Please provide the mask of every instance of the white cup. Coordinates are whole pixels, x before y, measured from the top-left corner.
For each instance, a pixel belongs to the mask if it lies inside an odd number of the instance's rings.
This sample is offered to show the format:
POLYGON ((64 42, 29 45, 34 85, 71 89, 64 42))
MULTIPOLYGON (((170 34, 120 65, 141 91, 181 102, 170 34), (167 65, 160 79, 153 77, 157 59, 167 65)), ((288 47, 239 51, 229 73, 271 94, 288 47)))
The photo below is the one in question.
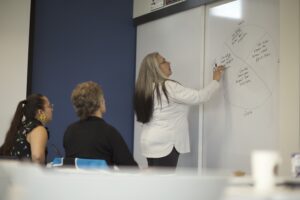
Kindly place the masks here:
POLYGON ((294 177, 300 177, 300 152, 296 152, 291 155, 291 159, 292 173, 294 177))
POLYGON ((254 186, 255 190, 262 192, 266 192, 270 191, 274 188, 275 184, 275 171, 276 165, 277 167, 280 162, 280 157, 278 152, 270 150, 256 150, 252 152, 251 157, 251 163, 252 175, 254 183, 254 186))

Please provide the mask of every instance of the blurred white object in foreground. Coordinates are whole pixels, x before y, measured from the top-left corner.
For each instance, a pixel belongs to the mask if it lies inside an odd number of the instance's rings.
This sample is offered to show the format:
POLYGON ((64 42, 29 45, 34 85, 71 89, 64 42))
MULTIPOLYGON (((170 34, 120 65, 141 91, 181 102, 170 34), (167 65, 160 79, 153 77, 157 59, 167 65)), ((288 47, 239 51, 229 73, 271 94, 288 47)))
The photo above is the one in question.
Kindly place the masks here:
POLYGON ((11 180, 11 185, 7 185, 6 190, 7 196, 3 199, 8 200, 41 200, 65 199, 80 200, 84 199, 93 200, 97 200, 101 199, 110 200, 128 199, 135 200, 151 200, 155 199, 172 200, 197 200, 201 199, 210 200, 216 200, 220 198, 223 193, 223 190, 226 184, 226 177, 208 176, 189 173, 172 174, 164 173, 159 173, 148 171, 133 171, 129 170, 124 172, 108 171, 84 171, 69 169, 46 169, 30 163, 21 163, 14 161, 0 161, 0 169, 2 173, 0 182, 11 180), (4 174, 9 178, 3 179, 4 174))

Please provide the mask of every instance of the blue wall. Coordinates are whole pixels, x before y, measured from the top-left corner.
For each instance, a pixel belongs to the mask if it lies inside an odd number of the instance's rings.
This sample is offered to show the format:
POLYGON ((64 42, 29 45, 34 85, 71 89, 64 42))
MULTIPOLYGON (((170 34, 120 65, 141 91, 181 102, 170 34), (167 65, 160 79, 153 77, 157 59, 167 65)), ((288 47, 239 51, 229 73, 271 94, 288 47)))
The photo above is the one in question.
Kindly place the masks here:
MULTIPOLYGON (((135 53, 136 29, 133 24, 132 17, 133 0, 111 0, 107 1, 97 0, 39 0, 35 1, 34 12, 32 66, 32 92, 38 92, 48 96, 51 102, 54 103, 54 114, 53 121, 48 125, 51 137, 50 136, 49 144, 53 144, 58 147, 59 151, 64 154, 62 143, 64 131, 68 125, 77 119, 71 104, 70 97, 72 90, 79 82, 91 80, 98 82, 104 90, 107 108, 107 112, 104 116, 105 120, 119 130, 131 150, 133 149, 133 110, 132 99, 134 87, 135 73, 135 53)), ((55 149, 48 144, 49 155, 48 154, 48 162, 55 156, 55 149)))

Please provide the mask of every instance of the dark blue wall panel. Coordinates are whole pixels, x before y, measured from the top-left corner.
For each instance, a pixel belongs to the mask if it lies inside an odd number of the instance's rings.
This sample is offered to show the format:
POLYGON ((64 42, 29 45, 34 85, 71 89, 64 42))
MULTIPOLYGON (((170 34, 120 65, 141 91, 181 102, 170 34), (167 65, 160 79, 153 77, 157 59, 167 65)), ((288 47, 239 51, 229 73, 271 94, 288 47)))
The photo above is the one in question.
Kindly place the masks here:
MULTIPOLYGON (((132 17, 132 10, 133 4, 132 0, 111 0, 107 1, 97 0, 37 0, 34 6, 34 13, 32 61, 32 92, 38 92, 46 95, 54 104, 54 117, 52 122, 48 125, 51 136, 49 144, 54 144, 64 154, 62 143, 64 131, 68 125, 77 119, 71 104, 70 97, 72 90, 79 82, 91 80, 99 83, 103 87, 107 106, 107 112, 103 118, 119 130, 131 150, 133 147, 133 110, 132 99, 134 87, 135 73, 135 53, 136 29, 133 24, 132 17)), ((52 159, 55 155, 55 149, 49 145, 48 148, 49 152, 48 161, 52 159)))

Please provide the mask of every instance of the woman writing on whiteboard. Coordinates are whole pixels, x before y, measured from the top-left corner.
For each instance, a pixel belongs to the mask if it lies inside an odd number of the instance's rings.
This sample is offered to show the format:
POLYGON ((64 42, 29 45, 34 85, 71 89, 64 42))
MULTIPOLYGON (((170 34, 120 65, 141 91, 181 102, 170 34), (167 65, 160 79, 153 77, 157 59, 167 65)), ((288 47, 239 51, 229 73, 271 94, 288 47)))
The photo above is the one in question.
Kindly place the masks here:
POLYGON ((176 168, 180 153, 186 153, 190 151, 188 128, 188 107, 191 105, 200 104, 209 100, 212 95, 219 87, 219 81, 221 78, 224 70, 223 66, 215 66, 213 74, 213 80, 204 88, 200 90, 196 90, 184 87, 179 83, 169 78, 172 73, 169 62, 162 56, 159 53, 155 52, 147 55, 143 60, 140 67, 135 89, 134 104, 135 112, 137 117, 137 121, 143 123, 141 135, 141 152, 147 159, 149 167, 163 167, 176 168))
POLYGON ((41 164, 46 164, 46 156, 47 152, 46 147, 49 135, 48 131, 45 125, 52 120, 53 107, 50 103, 47 97, 40 94, 32 94, 25 100, 20 101, 18 105, 13 118, 9 129, 6 135, 4 143, 0 148, 0 155, 6 157, 12 157, 23 160, 29 159, 33 162, 41 164))

